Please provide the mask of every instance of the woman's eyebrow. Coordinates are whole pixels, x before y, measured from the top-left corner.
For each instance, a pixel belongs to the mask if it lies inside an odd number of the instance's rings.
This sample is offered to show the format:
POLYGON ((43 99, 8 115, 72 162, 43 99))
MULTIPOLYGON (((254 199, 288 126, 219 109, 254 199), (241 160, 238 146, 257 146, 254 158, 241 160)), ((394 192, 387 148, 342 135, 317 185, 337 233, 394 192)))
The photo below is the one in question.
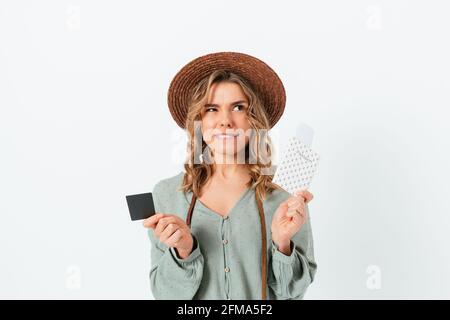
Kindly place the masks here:
MULTIPOLYGON (((238 101, 236 101, 229 104, 231 105, 229 106, 238 104, 243 103, 249 103, 245 100, 240 100, 238 101)), ((205 104, 205 107, 219 107, 219 105, 215 104, 205 104)))

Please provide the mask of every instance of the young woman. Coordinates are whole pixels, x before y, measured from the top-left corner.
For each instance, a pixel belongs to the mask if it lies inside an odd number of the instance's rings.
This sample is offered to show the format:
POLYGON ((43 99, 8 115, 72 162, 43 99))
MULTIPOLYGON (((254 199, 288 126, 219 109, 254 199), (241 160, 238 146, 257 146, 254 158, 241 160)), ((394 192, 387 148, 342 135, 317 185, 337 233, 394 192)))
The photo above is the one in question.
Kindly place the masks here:
POLYGON ((307 203, 314 197, 307 189, 292 195, 272 182, 270 155, 271 145, 269 137, 264 133, 275 125, 283 113, 285 104, 285 92, 282 82, 273 70, 259 59, 242 53, 222 52, 200 57, 192 61, 179 71, 171 83, 168 96, 169 108, 174 119, 189 135, 187 162, 184 166, 185 172, 158 182, 153 189, 153 195, 156 214, 143 222, 148 229, 151 242, 151 258, 150 283, 154 298, 160 299, 301 299, 314 278, 317 266, 314 257, 312 233, 308 215, 307 203))

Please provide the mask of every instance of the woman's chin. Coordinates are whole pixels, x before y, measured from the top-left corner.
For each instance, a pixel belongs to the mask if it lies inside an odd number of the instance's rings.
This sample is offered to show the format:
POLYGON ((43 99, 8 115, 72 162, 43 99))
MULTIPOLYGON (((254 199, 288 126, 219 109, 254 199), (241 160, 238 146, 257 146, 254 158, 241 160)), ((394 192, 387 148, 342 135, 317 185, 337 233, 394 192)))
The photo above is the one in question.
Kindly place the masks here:
POLYGON ((233 159, 239 155, 241 153, 242 153, 242 157, 240 158, 244 159, 244 155, 245 149, 243 149, 240 151, 236 151, 236 150, 232 148, 230 149, 226 149, 218 148, 214 150, 215 158, 222 159, 224 158, 233 159))

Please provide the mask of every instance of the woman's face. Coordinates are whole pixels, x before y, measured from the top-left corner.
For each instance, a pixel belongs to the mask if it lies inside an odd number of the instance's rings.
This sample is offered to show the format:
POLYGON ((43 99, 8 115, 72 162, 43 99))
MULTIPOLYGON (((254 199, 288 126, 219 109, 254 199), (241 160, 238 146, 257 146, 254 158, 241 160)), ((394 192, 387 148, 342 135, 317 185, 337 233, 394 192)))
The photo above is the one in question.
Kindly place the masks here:
POLYGON ((240 85, 232 82, 220 82, 212 85, 208 99, 208 103, 203 107, 202 114, 202 130, 203 138, 208 146, 213 150, 217 162, 217 154, 227 158, 233 157, 240 152, 240 156, 237 161, 244 163, 244 151, 249 139, 249 135, 247 131, 251 127, 247 115, 247 109, 249 106, 248 100, 243 91, 240 85))

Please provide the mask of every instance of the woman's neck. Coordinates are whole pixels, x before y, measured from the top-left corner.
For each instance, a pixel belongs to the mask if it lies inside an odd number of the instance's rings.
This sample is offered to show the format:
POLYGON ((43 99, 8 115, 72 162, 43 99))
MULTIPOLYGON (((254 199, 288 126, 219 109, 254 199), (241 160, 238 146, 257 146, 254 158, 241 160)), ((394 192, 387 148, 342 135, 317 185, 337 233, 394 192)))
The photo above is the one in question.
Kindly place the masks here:
POLYGON ((248 167, 244 164, 214 164, 214 171, 213 178, 217 178, 221 180, 238 180, 243 179, 248 180, 249 176, 248 167))

